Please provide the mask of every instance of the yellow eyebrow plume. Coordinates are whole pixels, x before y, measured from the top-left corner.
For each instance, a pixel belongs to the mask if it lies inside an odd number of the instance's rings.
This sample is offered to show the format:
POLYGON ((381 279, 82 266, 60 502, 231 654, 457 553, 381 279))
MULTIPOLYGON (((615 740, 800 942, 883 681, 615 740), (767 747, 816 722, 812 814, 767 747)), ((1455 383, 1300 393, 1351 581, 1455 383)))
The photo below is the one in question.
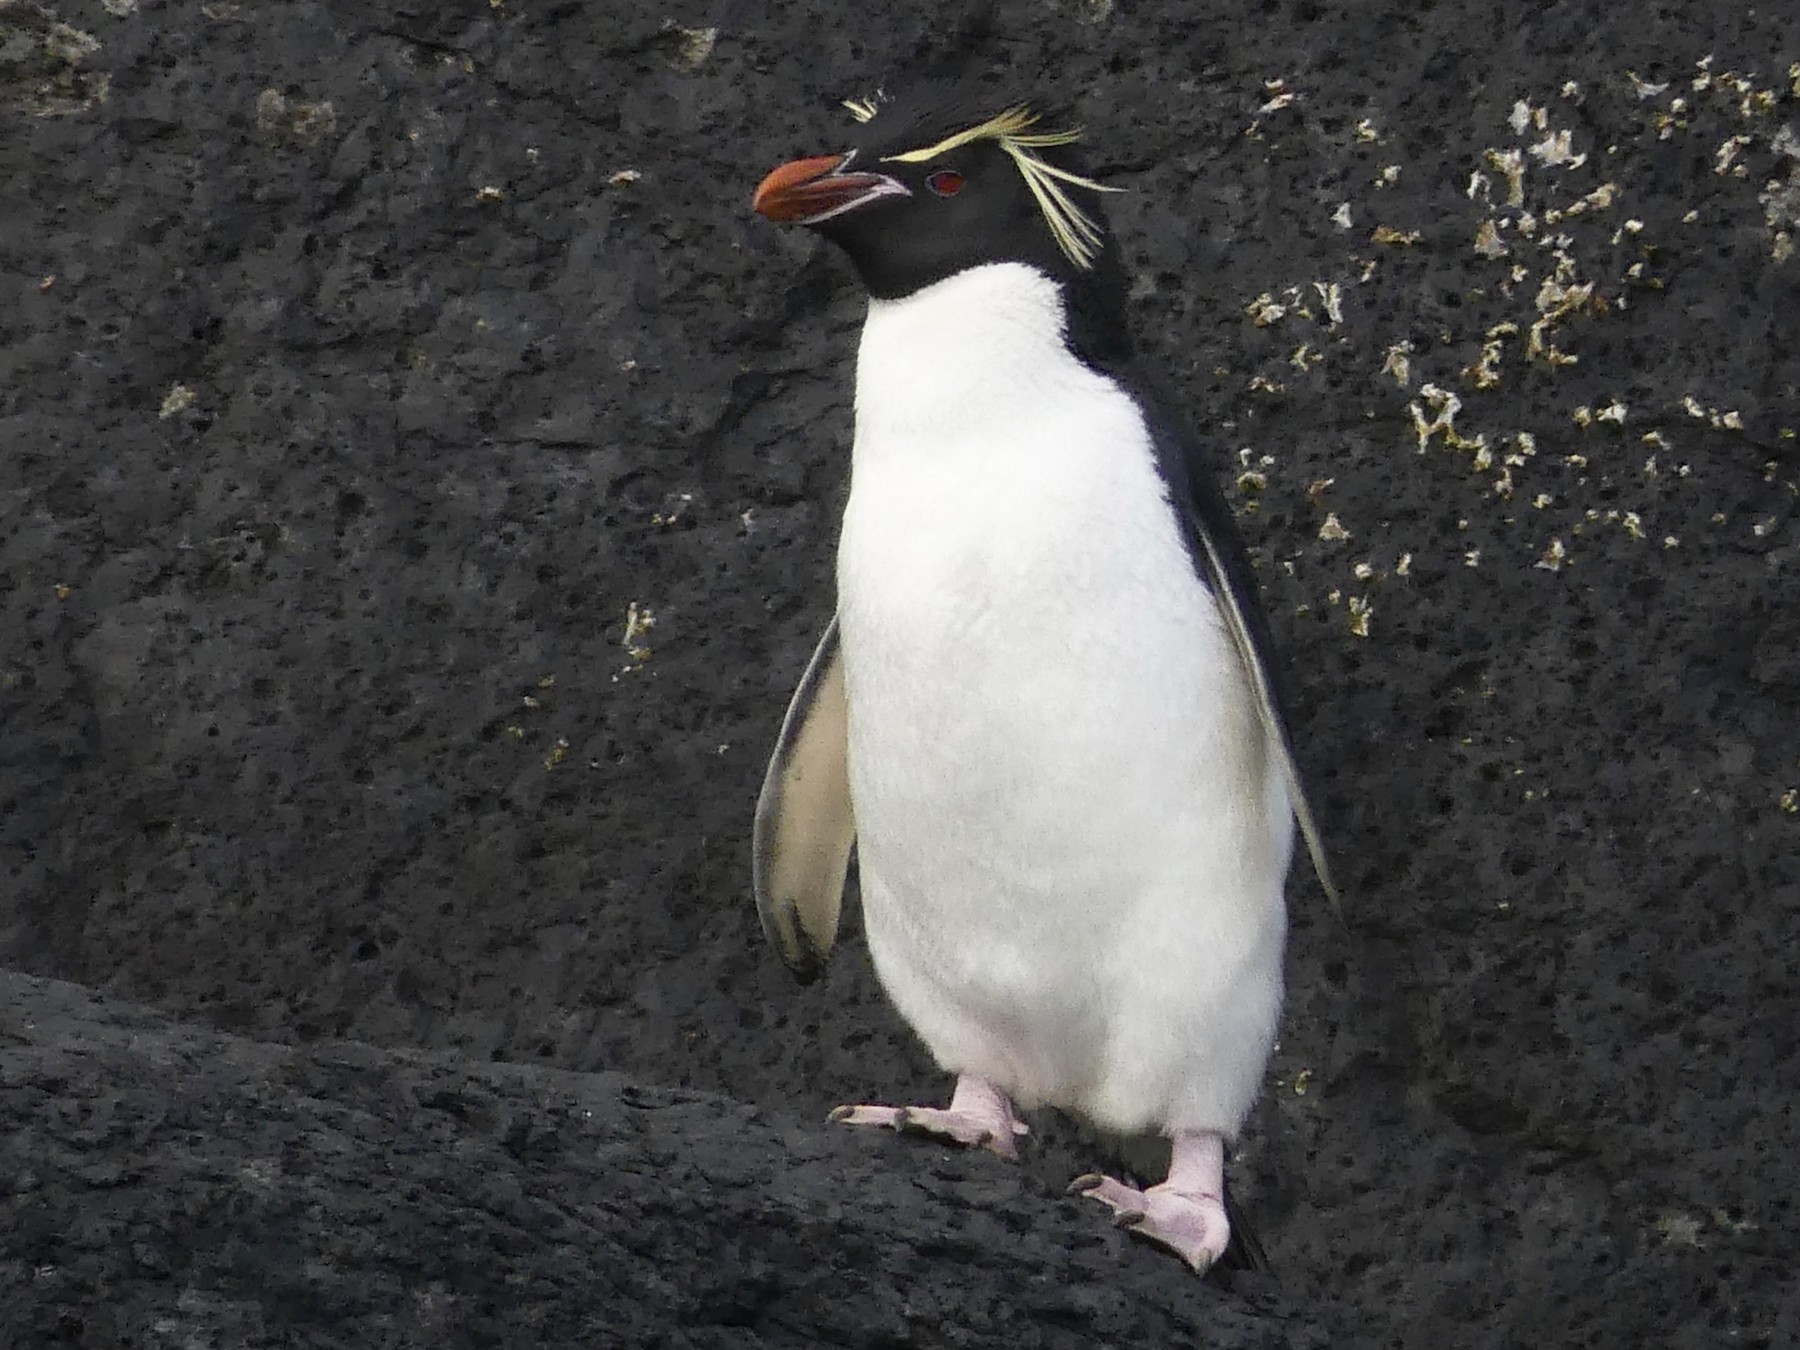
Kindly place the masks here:
MULTIPOLYGON (((907 163, 923 163, 964 145, 986 139, 1000 140, 1004 137, 1019 135, 1038 120, 1025 105, 1015 105, 984 122, 954 134, 938 142, 920 149, 884 157, 884 160, 907 163)), ((1079 133, 1061 133, 1069 140, 1074 139, 1079 133)))
MULTIPOLYGON (((1080 268, 1091 269, 1105 238, 1096 221, 1070 196, 1066 184, 1101 192, 1122 190, 1049 164, 1037 153, 1040 149, 1076 143, 1082 134, 1079 128, 1056 131, 1030 131, 1040 119, 1026 105, 1018 103, 987 120, 922 148, 883 157, 887 161, 911 164, 926 163, 960 147, 984 140, 993 140, 1014 162, 1040 209, 1061 251, 1080 268)), ((878 113, 878 104, 869 100, 851 100, 844 104, 859 121, 868 121, 878 113)))

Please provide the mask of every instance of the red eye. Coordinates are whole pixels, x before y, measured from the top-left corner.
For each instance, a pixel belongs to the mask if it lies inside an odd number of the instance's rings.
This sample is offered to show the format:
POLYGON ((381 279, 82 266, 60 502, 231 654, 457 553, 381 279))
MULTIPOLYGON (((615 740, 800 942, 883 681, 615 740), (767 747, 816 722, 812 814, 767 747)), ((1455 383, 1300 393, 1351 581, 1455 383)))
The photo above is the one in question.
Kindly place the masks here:
POLYGON ((965 181, 964 176, 955 170, 943 169, 930 174, 925 181, 927 186, 936 194, 943 197, 951 197, 961 190, 965 181))

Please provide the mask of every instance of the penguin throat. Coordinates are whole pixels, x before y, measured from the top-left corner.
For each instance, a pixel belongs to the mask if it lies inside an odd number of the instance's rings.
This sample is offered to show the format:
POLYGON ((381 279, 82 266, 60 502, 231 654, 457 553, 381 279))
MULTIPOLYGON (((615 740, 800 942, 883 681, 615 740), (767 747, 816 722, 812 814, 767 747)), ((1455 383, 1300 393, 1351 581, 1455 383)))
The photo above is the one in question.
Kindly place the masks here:
POLYGON ((878 408, 886 419, 903 415, 909 409, 926 419, 1007 406, 1071 362, 1063 287, 1035 268, 1010 261, 971 268, 897 300, 871 299, 858 354, 857 400, 859 417, 878 408))

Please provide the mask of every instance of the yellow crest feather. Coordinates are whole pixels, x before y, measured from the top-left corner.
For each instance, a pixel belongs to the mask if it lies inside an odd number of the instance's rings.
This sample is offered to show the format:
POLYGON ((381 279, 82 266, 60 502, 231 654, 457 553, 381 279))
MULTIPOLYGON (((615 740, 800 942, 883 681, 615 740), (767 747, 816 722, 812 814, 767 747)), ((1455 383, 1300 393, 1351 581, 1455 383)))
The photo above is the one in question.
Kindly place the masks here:
MULTIPOLYGON (((931 145, 884 157, 884 162, 922 164, 977 141, 992 140, 1011 158, 1031 192, 1061 251, 1083 270, 1091 268, 1105 240, 1097 222, 1073 199, 1065 184, 1105 193, 1122 190, 1047 163, 1037 151, 1080 141, 1080 128, 1049 131, 1030 131, 1040 120, 1025 104, 1017 104, 979 124, 957 132, 931 145)), ((861 123, 871 120, 880 109, 877 100, 849 100, 844 104, 861 123)))

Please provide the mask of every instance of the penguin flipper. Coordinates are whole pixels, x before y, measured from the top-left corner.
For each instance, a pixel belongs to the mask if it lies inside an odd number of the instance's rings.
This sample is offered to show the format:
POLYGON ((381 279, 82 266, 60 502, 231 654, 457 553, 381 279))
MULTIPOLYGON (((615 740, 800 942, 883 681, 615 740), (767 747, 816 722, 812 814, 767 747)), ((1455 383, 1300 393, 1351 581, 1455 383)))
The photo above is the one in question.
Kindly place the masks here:
POLYGON ((1331 874, 1321 834, 1306 794, 1300 772, 1290 744, 1274 686, 1258 640, 1258 631, 1245 605, 1254 603, 1254 591, 1247 601, 1242 589, 1251 582, 1232 573, 1220 542, 1197 510, 1189 509, 1189 523, 1200 544, 1208 580, 1247 675, 1259 720, 1276 751, 1287 793, 1316 874, 1334 910, 1342 917, 1340 896, 1331 874))
POLYGON ((1342 918, 1341 900, 1289 738, 1271 654, 1272 646, 1249 560, 1230 509, 1213 476, 1203 443, 1185 424, 1167 417, 1170 404, 1154 375, 1139 369, 1131 371, 1136 384, 1147 389, 1147 421, 1159 466, 1186 534, 1195 567, 1215 598, 1249 683, 1258 719, 1277 754, 1284 785, 1315 872, 1335 912, 1342 918))
POLYGON ((847 767, 847 702, 835 616, 821 639, 788 708, 758 799, 754 825, 753 872, 756 901, 763 931, 794 975, 805 984, 818 976, 834 945, 848 864, 855 837, 847 767))

